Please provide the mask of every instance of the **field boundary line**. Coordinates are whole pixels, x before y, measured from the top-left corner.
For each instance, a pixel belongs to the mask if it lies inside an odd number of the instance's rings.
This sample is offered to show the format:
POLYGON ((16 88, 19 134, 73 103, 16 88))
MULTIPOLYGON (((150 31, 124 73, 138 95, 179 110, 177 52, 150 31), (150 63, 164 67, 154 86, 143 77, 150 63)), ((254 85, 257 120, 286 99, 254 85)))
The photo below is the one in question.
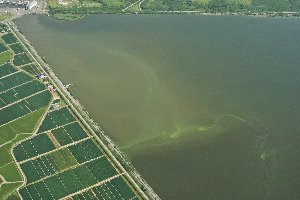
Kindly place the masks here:
MULTIPOLYGON (((75 145, 91 138, 93 138, 93 136, 89 136, 89 137, 84 138, 80 140, 73 142, 55 149, 44 153, 38 155, 25 160, 23 160, 17 163, 21 165, 22 164, 26 162, 34 160, 43 156, 49 154, 53 152, 55 152, 64 148, 68 148, 67 147, 75 145)), ((34 136, 36 136, 35 134, 34 136)))
MULTIPOLYGON (((8 91, 16 88, 26 84, 30 82, 33 82, 35 80, 32 80, 25 82, 21 84, 10 88, 4 91, 0 92, 0 94, 4 93, 8 91)), ((20 72, 21 72, 21 71, 20 70, 20 72)))
POLYGON ((142 1, 144 0, 137 0, 137 1, 133 3, 126 7, 127 8, 122 9, 122 12, 126 11, 128 9, 134 5, 141 2, 142 1))
MULTIPOLYGON (((12 142, 14 141, 12 140, 14 140, 20 135, 32 135, 32 133, 17 133, 19 134, 15 134, 17 135, 12 139, 0 145, 0 148, 12 142)), ((2 168, 1 166, 0 169, 2 168)))
POLYGON ((0 78, 0 81, 3 79, 13 75, 21 72, 22 71, 16 71, 12 73, 11 73, 0 78))
MULTIPOLYGON (((38 133, 34 133, 38 135, 40 134, 44 134, 52 131, 60 128, 64 128, 65 126, 70 125, 77 122, 78 121, 74 121, 67 123, 63 125, 55 127, 56 128, 49 129, 49 130, 38 133)), ((50 112, 45 113, 47 114, 50 112)))
POLYGON ((27 183, 25 187, 32 185, 33 185, 40 182, 52 177, 60 174, 66 171, 72 170, 84 165, 95 160, 101 159, 101 158, 106 156, 102 155, 84 162, 80 164, 75 164, 77 165, 72 166, 60 171, 58 171, 55 173, 44 177, 40 179, 35 181, 28 184, 27 183))
POLYGON ((94 188, 103 184, 107 182, 111 182, 110 181, 123 175, 125 173, 121 173, 116 175, 115 175, 108 178, 97 183, 93 185, 83 189, 71 194, 64 197, 60 198, 60 200, 66 200, 78 194, 80 194, 84 192, 94 188))
MULTIPOLYGON (((4 165, 0 167, 0 169, 12 163, 14 163, 14 161, 10 161, 12 162, 7 163, 4 165)), ((1 173, 0 175, 1 177, 1 173)))
POLYGON ((0 127, 4 126, 17 120, 30 114, 31 114, 36 111, 42 108, 44 107, 42 107, 40 108, 39 108, 28 113, 24 115, 14 119, 15 120, 12 120, 4 124, 0 125, 0 127))
MULTIPOLYGON (((43 92, 47 90, 48 89, 43 89, 45 90, 42 90, 28 96, 13 102, 12 103, 0 108, 0 111, 4 109, 14 105, 24 100, 26 100, 43 92)), ((28 109, 30 110, 29 107, 28 109)))

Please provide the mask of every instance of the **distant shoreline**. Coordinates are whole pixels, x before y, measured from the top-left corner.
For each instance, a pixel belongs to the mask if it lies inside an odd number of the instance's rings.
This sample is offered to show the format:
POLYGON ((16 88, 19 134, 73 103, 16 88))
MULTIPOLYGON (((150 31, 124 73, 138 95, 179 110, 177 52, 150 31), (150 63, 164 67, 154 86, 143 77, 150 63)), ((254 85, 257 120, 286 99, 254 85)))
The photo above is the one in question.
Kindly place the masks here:
POLYGON ((98 13, 80 14, 68 13, 56 15, 52 15, 47 13, 44 14, 46 15, 57 20, 62 21, 77 21, 82 20, 91 15, 193 15, 214 16, 240 16, 261 17, 277 17, 284 18, 289 17, 287 18, 293 17, 297 18, 300 17, 300 13, 298 12, 257 12, 253 13, 251 12, 247 13, 229 12, 221 13, 215 12, 217 13, 211 12, 213 13, 198 11, 156 11, 154 12, 130 13, 98 13))

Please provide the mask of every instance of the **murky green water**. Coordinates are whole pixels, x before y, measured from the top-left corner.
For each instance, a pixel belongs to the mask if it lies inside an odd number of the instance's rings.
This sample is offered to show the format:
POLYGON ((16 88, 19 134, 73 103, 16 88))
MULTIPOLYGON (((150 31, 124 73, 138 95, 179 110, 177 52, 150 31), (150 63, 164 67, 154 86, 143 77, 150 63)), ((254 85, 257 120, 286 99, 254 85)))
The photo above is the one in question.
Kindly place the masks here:
POLYGON ((222 16, 155 16, 151 15, 133 16, 102 15, 89 17, 85 21, 72 23, 60 22, 41 16, 27 16, 16 21, 20 29, 52 67, 65 83, 73 83, 72 91, 94 118, 109 131, 112 136, 145 178, 163 199, 243 200, 295 200, 300 199, 300 68, 300 19, 238 17, 222 16))

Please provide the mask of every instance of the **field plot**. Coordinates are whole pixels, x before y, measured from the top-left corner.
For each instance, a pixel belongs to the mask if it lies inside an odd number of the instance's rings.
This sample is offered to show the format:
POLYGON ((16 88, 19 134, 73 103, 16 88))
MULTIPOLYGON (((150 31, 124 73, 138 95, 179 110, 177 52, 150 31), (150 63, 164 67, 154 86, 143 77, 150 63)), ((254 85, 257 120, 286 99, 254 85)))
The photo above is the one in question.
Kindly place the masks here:
POLYGON ((11 60, 12 57, 12 53, 10 51, 7 51, 0 53, 0 65, 1 65, 11 60))
POLYGON ((36 124, 39 119, 43 114, 45 112, 45 108, 42 108, 38 110, 29 114, 14 121, 5 125, 1 126, 0 127, 0 145, 1 145, 7 142, 14 140, 14 138, 16 138, 19 133, 31 133, 36 125, 36 124))
POLYGON ((6 44, 12 44, 18 42, 18 41, 15 36, 11 33, 9 33, 7 34, 2 36, 2 38, 6 44))
POLYGON ((19 66, 27 64, 32 63, 31 59, 29 57, 26 53, 20 53, 22 54, 18 54, 14 56, 13 64, 16 66, 19 66))
POLYGON ((8 49, 4 44, 0 43, 0 53, 1 53, 8 50, 8 49))
POLYGON ((28 64, 30 65, 26 65, 22 67, 23 70, 35 76, 36 75, 42 73, 40 69, 34 64, 28 64))
POLYGON ((20 187, 24 181, 23 178, 18 169, 11 154, 11 150, 14 144, 27 138, 30 136, 41 117, 45 112, 45 107, 35 112, 29 114, 19 119, 0 127, 0 175, 3 176, 6 182, 0 190, 0 199, 3 199, 6 195, 20 187))
POLYGON ((14 87, 16 87, 22 84, 33 80, 33 78, 26 74, 22 72, 18 71, 15 73, 13 73, 8 76, 6 76, 0 79, 0 93, 1 93, 14 87))
POLYGON ((16 43, 14 44, 13 44, 9 46, 14 53, 17 54, 25 52, 25 51, 21 44, 20 43, 16 43))
POLYGON ((17 161, 23 161, 39 155, 50 151, 55 149, 55 147, 53 143, 51 141, 47 134, 41 134, 37 136, 36 136, 29 140, 27 140, 23 142, 14 148, 14 154, 17 161))
POLYGON ((9 104, 11 104, 15 103, 20 100, 29 96, 31 96, 46 89, 45 85, 40 82, 36 80, 32 80, 34 81, 29 82, 9 90, 4 91, 6 92, 0 93, 0 109, 9 104))
POLYGON ((0 116, 1 116, 0 120, 0 124, 4 124, 26 115, 39 109, 43 107, 47 106, 52 97, 49 91, 44 91, 42 92, 37 94, 33 96, 19 102, 8 107, 6 107, 0 110, 0 116))
POLYGON ((82 142, 76 145, 75 145, 68 147, 68 148, 72 154, 76 159, 79 164, 83 163, 89 160, 94 159, 98 157, 103 155, 103 153, 101 151, 95 144, 92 140, 86 140, 82 142))
POLYGON ((60 126, 62 126, 68 123, 74 122, 75 120, 74 116, 72 115, 67 107, 63 107, 63 108, 51 112, 46 115, 45 119, 42 124, 38 131, 38 133, 40 133, 53 129, 57 128, 60 126))
POLYGON ((11 64, 4 64, 0 66, 0 78, 4 77, 4 76, 8 75, 17 71, 11 64))
POLYGON ((86 137, 87 137, 87 135, 83 129, 79 124, 80 123, 76 122, 64 126, 60 128, 55 129, 51 131, 52 134, 56 139, 61 146, 80 140, 86 137))
POLYGON ((73 196, 73 200, 90 199, 116 199, 114 200, 123 199, 138 199, 133 191, 127 189, 127 184, 124 180, 123 177, 119 177, 96 187, 94 187, 87 191, 77 195, 73 196))

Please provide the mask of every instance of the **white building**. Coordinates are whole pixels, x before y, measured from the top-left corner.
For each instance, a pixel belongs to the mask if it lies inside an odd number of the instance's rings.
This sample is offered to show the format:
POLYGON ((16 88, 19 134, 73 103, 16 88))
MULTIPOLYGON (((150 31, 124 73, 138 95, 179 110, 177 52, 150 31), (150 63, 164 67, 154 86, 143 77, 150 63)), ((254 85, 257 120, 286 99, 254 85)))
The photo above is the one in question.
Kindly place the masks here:
POLYGON ((34 0, 30 2, 30 3, 26 5, 26 9, 29 9, 30 10, 36 6, 37 6, 37 1, 34 0))

